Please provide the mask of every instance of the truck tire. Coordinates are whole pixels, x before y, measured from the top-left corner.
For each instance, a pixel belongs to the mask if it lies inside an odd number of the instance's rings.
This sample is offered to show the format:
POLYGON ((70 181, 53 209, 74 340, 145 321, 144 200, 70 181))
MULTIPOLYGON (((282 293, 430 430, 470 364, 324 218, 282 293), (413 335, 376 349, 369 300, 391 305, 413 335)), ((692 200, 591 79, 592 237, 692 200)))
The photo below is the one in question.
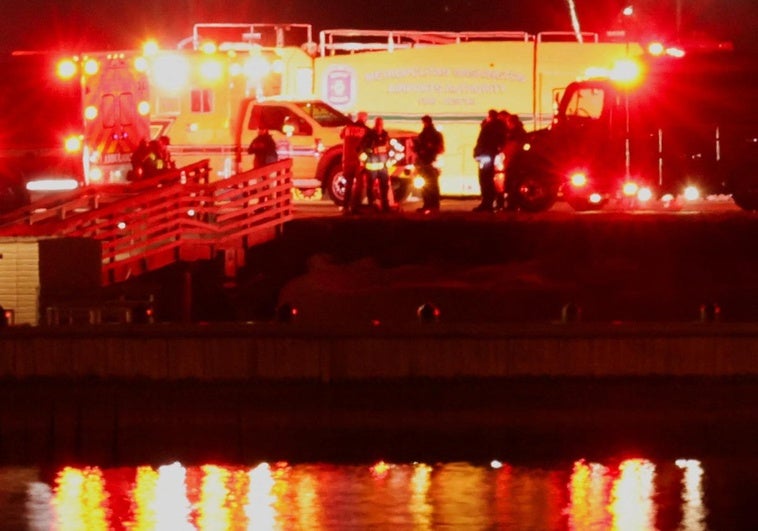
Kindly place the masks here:
POLYGON ((327 196, 338 206, 344 205, 346 180, 345 179, 341 164, 336 163, 331 165, 326 174, 326 179, 324 183, 324 189, 327 196))
POLYGON ((509 201, 513 199, 515 206, 523 211, 530 212, 542 212, 550 209, 556 202, 558 195, 558 186, 553 183, 549 180, 531 175, 512 175, 512 181, 508 187, 508 193, 509 201))
POLYGON ((758 185, 752 186, 747 182, 736 187, 732 194, 732 198, 737 206, 747 211, 758 211, 758 185))

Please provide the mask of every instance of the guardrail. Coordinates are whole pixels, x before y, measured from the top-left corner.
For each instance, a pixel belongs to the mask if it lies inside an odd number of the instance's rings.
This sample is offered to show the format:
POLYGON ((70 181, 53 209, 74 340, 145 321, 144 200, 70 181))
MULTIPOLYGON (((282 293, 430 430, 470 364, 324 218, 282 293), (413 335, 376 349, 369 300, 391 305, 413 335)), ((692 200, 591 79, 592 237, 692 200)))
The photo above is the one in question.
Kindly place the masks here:
POLYGON ((238 174, 229 179, 208 183, 209 169, 207 160, 150 179, 119 187, 84 189, 79 193, 43 205, 36 203, 13 225, 4 228, 2 232, 9 235, 30 234, 69 237, 95 238, 102 243, 103 283, 108 284, 125 280, 132 276, 162 267, 179 260, 209 259, 221 251, 239 251, 275 237, 285 222, 292 218, 291 189, 291 159, 286 159, 271 165, 238 174))

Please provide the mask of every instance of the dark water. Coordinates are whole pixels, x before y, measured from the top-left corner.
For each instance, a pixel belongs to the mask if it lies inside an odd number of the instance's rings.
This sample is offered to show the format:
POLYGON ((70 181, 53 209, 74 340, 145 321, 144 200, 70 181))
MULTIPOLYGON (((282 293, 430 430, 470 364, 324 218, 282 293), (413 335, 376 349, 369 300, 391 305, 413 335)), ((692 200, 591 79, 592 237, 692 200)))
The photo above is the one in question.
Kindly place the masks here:
POLYGON ((526 466, 497 461, 476 464, 467 462, 394 464, 382 461, 357 465, 263 463, 252 466, 186 466, 179 464, 104 469, 97 467, 61 467, 45 478, 37 468, 0 467, 0 529, 142 530, 331 529, 488 529, 661 530, 754 529, 757 486, 755 463, 730 459, 714 460, 680 459, 660 461, 631 457, 599 463, 582 459, 543 466, 526 466))

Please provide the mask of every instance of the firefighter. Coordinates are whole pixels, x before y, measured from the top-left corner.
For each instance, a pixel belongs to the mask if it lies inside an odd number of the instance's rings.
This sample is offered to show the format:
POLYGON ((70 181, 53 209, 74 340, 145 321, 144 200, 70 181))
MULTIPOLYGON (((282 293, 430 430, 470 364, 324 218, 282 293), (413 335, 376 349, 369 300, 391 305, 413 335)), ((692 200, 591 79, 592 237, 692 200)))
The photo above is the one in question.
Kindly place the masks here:
POLYGON ((161 135, 158 139, 158 158, 163 162, 162 167, 163 170, 175 169, 176 165, 171 155, 169 147, 170 145, 170 137, 166 135, 161 135))
POLYGON ((506 138, 506 125, 498 117, 498 112, 492 108, 482 123, 473 154, 478 163, 479 169, 478 173, 481 197, 481 203, 472 210, 476 212, 494 212, 495 190, 495 159, 505 146, 506 138))
POLYGON ((424 213, 438 212, 440 207, 439 169, 435 165, 437 157, 444 152, 444 137, 435 127, 431 116, 426 115, 421 118, 423 129, 414 140, 414 150, 416 155, 417 169, 419 173, 425 180, 422 192, 423 206, 416 211, 424 213))
POLYGON ((367 194, 369 204, 374 205, 374 185, 378 182, 380 194, 381 212, 390 212, 389 190, 390 186, 387 165, 390 145, 388 132, 384 128, 383 117, 376 117, 374 121, 374 127, 368 130, 361 142, 361 151, 365 159, 365 167, 368 175, 367 194))
POLYGON ((268 129, 262 128, 258 130, 258 134, 251 142, 248 149, 248 153, 253 155, 253 168, 255 169, 278 161, 278 156, 275 142, 268 129))
POLYGON ((345 180, 345 192, 342 210, 344 214, 348 215, 357 212, 362 201, 363 189, 363 176, 361 172, 360 148, 362 140, 370 128, 366 124, 368 115, 365 111, 359 111, 355 121, 345 126, 340 133, 340 137, 343 141, 342 169, 345 180))
POLYGON ((141 180, 144 176, 145 161, 149 155, 150 151, 149 145, 147 139, 142 139, 132 154, 131 160, 132 164, 132 170, 129 175, 129 180, 134 181, 141 180))

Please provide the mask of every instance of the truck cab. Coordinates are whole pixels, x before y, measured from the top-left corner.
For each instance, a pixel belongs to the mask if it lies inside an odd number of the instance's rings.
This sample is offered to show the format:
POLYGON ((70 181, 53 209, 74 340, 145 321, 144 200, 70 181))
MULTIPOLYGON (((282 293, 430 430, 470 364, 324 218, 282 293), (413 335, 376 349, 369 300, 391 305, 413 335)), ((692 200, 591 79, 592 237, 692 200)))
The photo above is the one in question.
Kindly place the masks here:
POLYGON ((577 210, 597 209, 616 198, 635 205, 658 199, 665 201, 694 198, 717 194, 731 194, 739 206, 752 210, 757 208, 758 182, 753 169, 758 161, 758 118, 750 103, 758 75, 755 62, 733 51, 720 51, 649 58, 638 65, 639 70, 626 78, 619 74, 577 81, 566 86, 551 127, 532 134, 524 149, 515 157, 510 169, 509 194, 522 209, 536 211, 548 209, 560 196, 577 210))
MULTIPOLYGON (((239 117, 235 125, 235 136, 237 144, 239 171, 253 166, 251 160, 246 158, 247 148, 260 129, 268 129, 276 143, 279 158, 292 158, 293 187, 304 190, 322 189, 335 204, 343 204, 345 183, 342 172, 342 141, 339 133, 350 122, 350 118, 335 108, 318 99, 300 99, 270 98, 263 100, 249 98, 242 100, 239 117)), ((410 193, 410 168, 408 162, 408 152, 414 133, 390 130, 392 150, 390 156, 392 163, 390 170, 396 202, 403 199, 410 193)))

